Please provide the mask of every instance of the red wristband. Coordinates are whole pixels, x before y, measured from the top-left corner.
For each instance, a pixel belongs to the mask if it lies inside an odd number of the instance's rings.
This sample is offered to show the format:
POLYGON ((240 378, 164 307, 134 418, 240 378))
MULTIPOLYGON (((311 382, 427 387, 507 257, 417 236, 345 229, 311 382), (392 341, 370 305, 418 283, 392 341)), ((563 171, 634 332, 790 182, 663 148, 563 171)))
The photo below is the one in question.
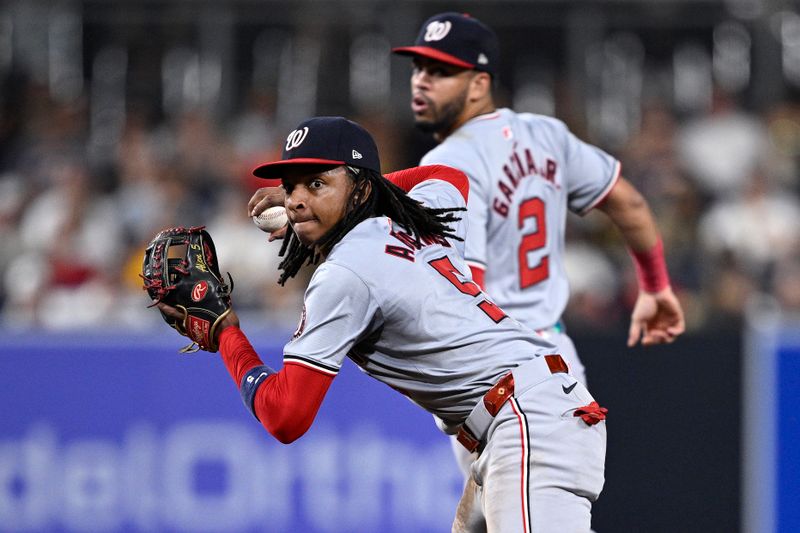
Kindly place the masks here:
POLYGON ((659 236, 658 242, 650 250, 643 252, 638 252, 628 249, 634 261, 638 281, 640 288, 646 292, 656 293, 670 285, 664 254, 663 243, 659 236))

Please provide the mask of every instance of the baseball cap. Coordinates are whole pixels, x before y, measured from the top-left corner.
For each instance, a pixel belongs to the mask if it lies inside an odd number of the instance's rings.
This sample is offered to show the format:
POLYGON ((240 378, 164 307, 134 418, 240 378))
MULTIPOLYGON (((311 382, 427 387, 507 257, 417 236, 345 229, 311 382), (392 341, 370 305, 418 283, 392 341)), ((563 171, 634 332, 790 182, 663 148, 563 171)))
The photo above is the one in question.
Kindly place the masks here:
POLYGON ((446 12, 434 16, 425 21, 413 46, 392 48, 392 52, 402 55, 421 56, 464 68, 486 72, 495 77, 499 57, 499 46, 497 37, 493 30, 478 20, 466 14, 446 12))
POLYGON ((371 135, 362 127, 356 123, 342 117, 323 116, 306 119, 290 132, 286 139, 281 160, 269 162, 260 165, 252 171, 255 176, 263 178, 276 178, 287 165, 348 165, 375 171, 380 173, 380 161, 377 147, 371 135))

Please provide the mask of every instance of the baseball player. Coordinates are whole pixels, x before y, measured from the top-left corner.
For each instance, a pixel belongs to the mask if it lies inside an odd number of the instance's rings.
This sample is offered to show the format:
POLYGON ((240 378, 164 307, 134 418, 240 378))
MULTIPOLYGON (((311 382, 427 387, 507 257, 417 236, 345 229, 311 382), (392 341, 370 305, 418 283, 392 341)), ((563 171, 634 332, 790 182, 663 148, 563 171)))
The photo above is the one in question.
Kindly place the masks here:
MULTIPOLYGON (((508 313, 555 344, 568 363, 575 377, 585 383, 584 368, 560 319, 569 298, 567 278, 563 260, 567 209, 582 215, 597 207, 606 214, 621 232, 635 263, 640 289, 631 320, 627 345, 670 343, 684 331, 683 311, 670 286, 660 237, 646 201, 620 174, 620 163, 609 154, 576 138, 559 119, 495 107, 491 90, 497 74, 499 49, 497 37, 489 27, 467 15, 449 12, 433 16, 424 23, 413 46, 393 48, 394 53, 413 57, 411 108, 417 128, 431 133, 441 143, 422 158, 421 165, 442 164, 460 169, 469 177, 468 230, 464 255, 474 280, 508 313)), ((462 470, 466 475, 470 459, 454 444, 462 470)))
MULTIPOLYGON (((235 311, 231 311, 218 328, 220 353, 250 412, 280 441, 288 444, 303 435, 310 426, 333 379, 347 356, 369 375, 398 391, 439 419, 441 429, 479 457, 472 466, 476 486, 460 503, 452 530, 518 533, 532 531, 589 531, 591 506, 603 487, 607 413, 575 378, 553 345, 504 313, 472 280, 462 253, 466 222, 458 219, 468 200, 469 182, 462 172, 440 165, 413 168, 381 177, 377 147, 368 132, 355 123, 339 117, 317 117, 303 122, 288 136, 281 160, 262 164, 253 173, 261 178, 281 178, 282 189, 259 189, 249 204, 250 215, 283 201, 290 221, 284 242, 281 282, 292 276, 307 262, 321 262, 309 281, 299 327, 284 349, 283 366, 278 372, 263 363, 241 330, 235 311)), ((180 319, 174 308, 159 303, 161 311, 180 319)))

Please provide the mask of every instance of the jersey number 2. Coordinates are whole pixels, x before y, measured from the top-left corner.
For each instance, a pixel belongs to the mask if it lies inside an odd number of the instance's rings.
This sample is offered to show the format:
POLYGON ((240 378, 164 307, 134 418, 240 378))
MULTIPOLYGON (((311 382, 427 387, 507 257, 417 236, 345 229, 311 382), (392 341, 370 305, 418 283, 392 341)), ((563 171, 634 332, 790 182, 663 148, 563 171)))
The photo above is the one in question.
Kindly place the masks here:
MULTIPOLYGON (((452 263, 448 256, 444 256, 440 258, 430 261, 429 264, 461 292, 470 296, 476 296, 481 293, 481 289, 477 284, 470 280, 461 281, 464 276, 452 263)), ((507 317, 504 311, 488 299, 484 298, 477 306, 496 323, 498 323, 507 317)))
POLYGON ((546 232, 545 203, 539 198, 531 198, 521 203, 519 208, 518 223, 518 228, 522 229, 526 219, 531 218, 535 219, 536 231, 523 235, 518 252, 520 280, 520 288, 524 289, 547 279, 549 275, 549 255, 544 255, 536 266, 530 267, 528 263, 528 253, 543 248, 546 244, 547 237, 546 232))

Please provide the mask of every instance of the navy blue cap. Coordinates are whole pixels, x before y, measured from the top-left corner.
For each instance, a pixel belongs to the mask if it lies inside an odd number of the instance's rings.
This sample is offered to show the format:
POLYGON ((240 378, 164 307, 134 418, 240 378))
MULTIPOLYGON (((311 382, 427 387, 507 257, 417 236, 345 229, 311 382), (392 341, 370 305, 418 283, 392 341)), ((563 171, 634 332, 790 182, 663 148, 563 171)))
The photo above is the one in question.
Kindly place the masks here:
POLYGON ((499 46, 497 37, 493 30, 478 20, 466 14, 448 12, 435 15, 425 21, 413 46, 392 48, 392 52, 403 55, 421 56, 464 68, 483 71, 495 77, 499 58, 499 46))
POLYGON ((273 178, 280 177, 281 170, 287 165, 345 165, 372 170, 380 174, 380 161, 377 147, 371 135, 360 125, 342 117, 313 117, 302 122, 287 136, 281 160, 261 164, 252 171, 255 176, 265 178, 273 178))

